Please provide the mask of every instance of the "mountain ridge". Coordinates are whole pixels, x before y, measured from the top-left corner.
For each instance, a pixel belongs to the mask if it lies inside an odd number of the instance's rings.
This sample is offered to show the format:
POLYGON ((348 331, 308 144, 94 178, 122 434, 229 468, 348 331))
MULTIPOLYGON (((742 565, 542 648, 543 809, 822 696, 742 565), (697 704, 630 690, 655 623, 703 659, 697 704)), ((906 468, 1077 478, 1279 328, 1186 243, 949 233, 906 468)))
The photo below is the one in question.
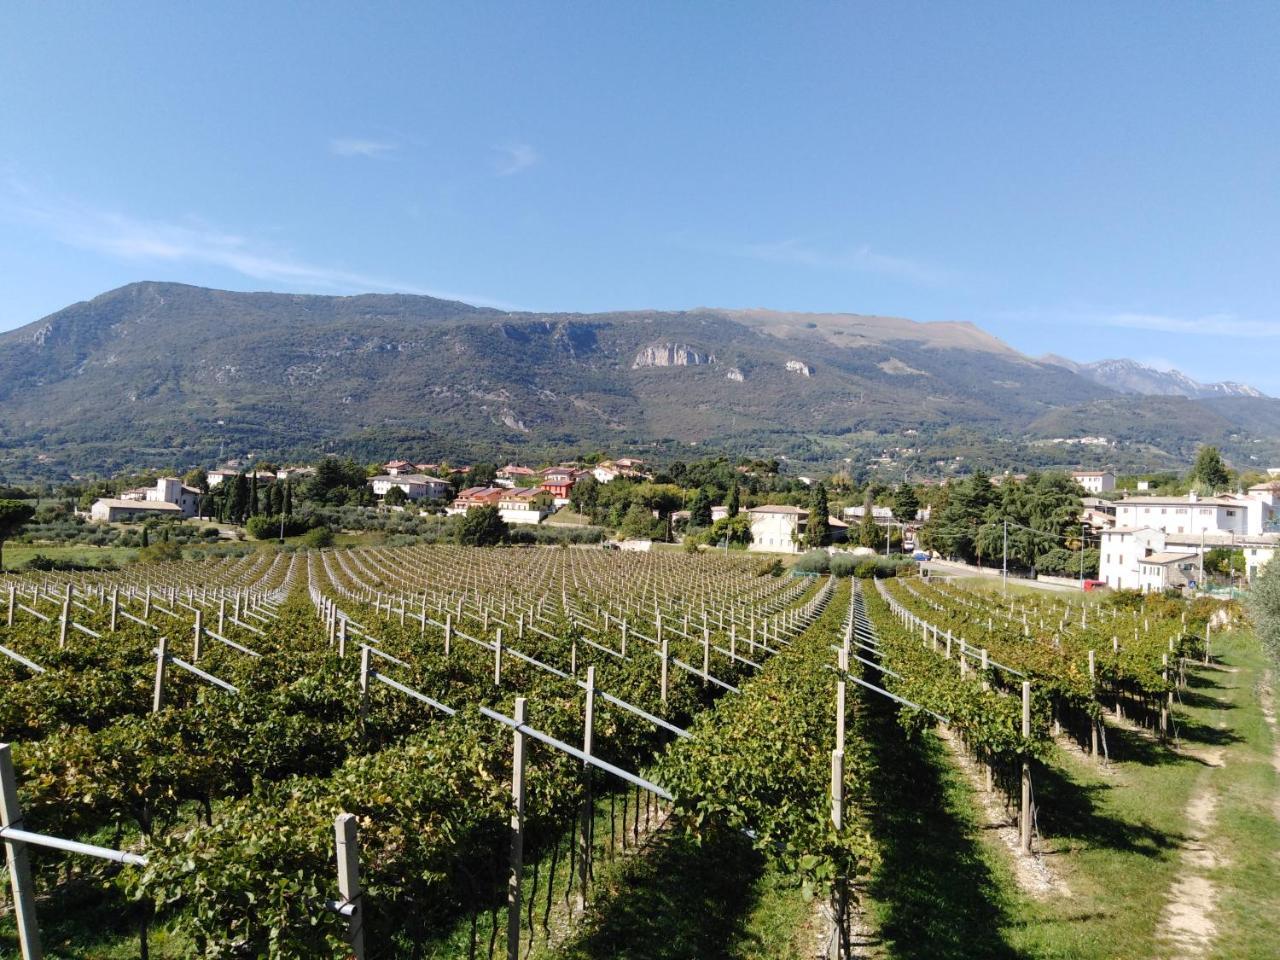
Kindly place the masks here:
MULTIPOLYGON (((826 462, 858 461, 893 440, 922 460, 963 440, 977 451, 1028 450, 1041 436, 1122 434, 1138 400, 1057 363, 1028 357, 971 323, 920 323, 901 318, 756 310, 616 311, 600 314, 511 311, 407 294, 322 295, 229 291, 150 281, 122 286, 0 335, 0 474, 112 471, 139 466, 214 461, 233 454, 310 457, 327 450, 375 458, 411 444, 424 459, 556 455, 573 448, 686 451, 692 445, 826 462)), ((1160 428, 1158 402, 1141 422, 1149 425, 1142 455, 1163 463, 1187 456, 1196 441, 1231 443, 1231 431, 1261 430, 1270 439, 1280 418, 1280 402, 1253 396, 1216 396, 1179 406, 1173 430, 1160 428)))

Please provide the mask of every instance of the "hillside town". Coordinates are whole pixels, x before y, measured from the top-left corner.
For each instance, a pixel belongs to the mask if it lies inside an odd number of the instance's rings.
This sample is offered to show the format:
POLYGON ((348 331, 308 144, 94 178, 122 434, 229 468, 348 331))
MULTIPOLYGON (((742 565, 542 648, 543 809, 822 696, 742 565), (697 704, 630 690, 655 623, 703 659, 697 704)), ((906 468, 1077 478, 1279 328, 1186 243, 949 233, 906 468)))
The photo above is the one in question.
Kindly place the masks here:
POLYGON ((1122 477, 1107 468, 1042 474, 973 475, 890 487, 870 481, 861 487, 842 476, 788 476, 777 463, 652 464, 634 457, 596 457, 540 465, 460 466, 398 457, 365 467, 333 458, 294 466, 235 462, 113 489, 96 498, 84 494, 75 512, 81 522, 118 529, 188 521, 214 524, 217 538, 237 538, 240 526, 264 537, 367 521, 321 518, 332 503, 412 522, 448 523, 483 513, 504 530, 536 532, 542 543, 569 536, 628 550, 651 550, 674 544, 798 557, 813 549, 856 556, 891 555, 989 574, 996 571, 1090 589, 1191 592, 1224 583, 1244 585, 1254 580, 1280 546, 1280 469, 1229 476, 1216 451, 1208 450, 1211 477, 1122 477), (1026 500, 1054 505, 1055 521, 1047 526, 1016 504, 1026 500))

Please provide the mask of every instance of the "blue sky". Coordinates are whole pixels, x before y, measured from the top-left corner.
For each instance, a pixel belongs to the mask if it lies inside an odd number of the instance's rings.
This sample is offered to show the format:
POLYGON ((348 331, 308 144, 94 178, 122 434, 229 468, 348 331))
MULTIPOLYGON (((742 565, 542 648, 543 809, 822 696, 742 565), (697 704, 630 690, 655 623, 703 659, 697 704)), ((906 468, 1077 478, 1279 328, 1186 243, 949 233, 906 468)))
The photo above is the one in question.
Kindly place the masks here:
POLYGON ((1278 3, 848 4, 663 3, 381 4, 68 4, 11 1, 0 6, 0 330, 136 279, 166 279, 227 288, 339 293, 373 290, 423 292, 521 309, 578 310, 709 305, 891 314, 922 320, 971 320, 1031 354, 1052 351, 1083 360, 1122 355, 1180 367, 1199 379, 1241 379, 1280 396, 1280 63, 1278 3))

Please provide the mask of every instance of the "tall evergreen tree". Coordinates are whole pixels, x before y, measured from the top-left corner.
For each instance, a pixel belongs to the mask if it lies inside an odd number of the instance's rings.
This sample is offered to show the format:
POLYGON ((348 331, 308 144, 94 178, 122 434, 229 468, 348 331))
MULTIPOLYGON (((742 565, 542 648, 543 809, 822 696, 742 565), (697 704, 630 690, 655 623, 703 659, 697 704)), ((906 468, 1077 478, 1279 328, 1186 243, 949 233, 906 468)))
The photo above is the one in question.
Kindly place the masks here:
POLYGON ((252 475, 250 491, 249 507, 248 508, 249 516, 257 516, 260 511, 258 480, 256 468, 252 475))
POLYGON ((902 523, 909 523, 915 520, 919 507, 919 500, 913 487, 905 481, 895 491, 893 503, 893 511, 895 519, 902 523))
POLYGON ((727 512, 727 516, 731 518, 737 516, 740 511, 740 492, 738 483, 735 479, 730 488, 726 504, 727 512))
POLYGON ((283 511, 284 515, 288 516, 292 515, 292 485, 290 481, 285 481, 283 499, 283 511))
POLYGON ((249 505, 249 485, 247 477, 242 473, 234 479, 228 502, 228 522, 239 524, 244 522, 249 505))
POLYGON ((1231 479, 1218 449, 1213 446, 1205 446, 1200 448, 1190 478, 1193 483, 1208 493, 1213 493, 1225 488, 1231 479))
POLYGON ((829 517, 829 506, 826 488, 823 483, 819 482, 814 484, 810 491, 809 514, 806 529, 806 545, 811 548, 825 547, 831 540, 829 517))
POLYGON ((712 523, 712 505, 711 498, 705 487, 700 487, 696 492, 690 504, 690 516, 689 523, 690 527, 705 528, 710 527, 712 523))

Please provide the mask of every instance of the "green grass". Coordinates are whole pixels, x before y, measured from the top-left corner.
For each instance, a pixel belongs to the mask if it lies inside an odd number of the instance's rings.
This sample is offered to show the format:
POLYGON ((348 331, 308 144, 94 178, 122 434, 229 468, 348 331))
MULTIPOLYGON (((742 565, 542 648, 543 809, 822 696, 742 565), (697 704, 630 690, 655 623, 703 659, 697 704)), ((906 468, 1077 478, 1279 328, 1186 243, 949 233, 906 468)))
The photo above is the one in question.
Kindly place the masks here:
POLYGON ((1224 959, 1276 957, 1280 943, 1280 825, 1274 812, 1278 778, 1270 762, 1274 736, 1262 716, 1257 692, 1264 663, 1255 640, 1239 632, 1219 639, 1223 667, 1195 671, 1176 716, 1187 750, 1180 755, 1137 735, 1110 728, 1107 735, 1113 763, 1107 772, 1075 752, 1057 749, 1049 765, 1036 767, 1034 781, 1046 861, 1066 888, 1038 899, 1020 891, 1014 879, 1009 850, 981 826, 972 785, 960 776, 947 752, 930 733, 910 751, 894 747, 892 730, 882 730, 882 747, 897 766, 881 764, 874 792, 873 828, 885 856, 869 887, 871 915, 880 933, 884 955, 891 958, 1002 957, 1108 960, 1167 957, 1169 947, 1158 939, 1158 926, 1173 882, 1183 870, 1181 845, 1187 836, 1186 803, 1197 788, 1213 788, 1221 797, 1212 842, 1228 861, 1209 875, 1219 890, 1213 916, 1219 933, 1210 956, 1224 959), (1221 747, 1226 765, 1214 768, 1195 756, 1221 747))
POLYGON ((79 563, 100 564, 107 560, 118 565, 124 565, 132 561, 138 552, 132 548, 109 546, 104 547, 71 543, 31 544, 6 542, 3 548, 4 570, 12 572, 37 555, 60 560, 71 560, 79 563))

